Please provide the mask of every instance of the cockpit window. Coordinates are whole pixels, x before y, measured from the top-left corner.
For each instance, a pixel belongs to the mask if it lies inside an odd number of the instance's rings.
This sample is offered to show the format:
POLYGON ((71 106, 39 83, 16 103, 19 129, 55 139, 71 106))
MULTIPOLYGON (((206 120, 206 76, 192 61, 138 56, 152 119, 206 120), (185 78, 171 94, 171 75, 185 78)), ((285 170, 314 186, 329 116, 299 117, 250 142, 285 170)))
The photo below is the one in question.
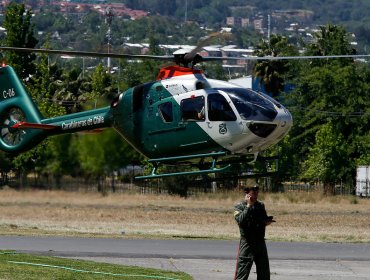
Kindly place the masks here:
POLYGON ((200 96, 198 97, 193 97, 185 99, 182 100, 180 106, 181 107, 182 119, 184 121, 203 121, 205 120, 204 107, 205 105, 204 96, 200 96))
POLYGON ((230 97, 240 115, 242 119, 246 120, 269 121, 273 121, 278 113, 271 102, 252 90, 241 88, 225 88, 223 89, 218 89, 227 93, 230 97))
POLYGON ((234 121, 237 119, 236 116, 231 107, 225 98, 220 94, 210 94, 208 97, 208 117, 210 121, 234 121))
POLYGON ((159 112, 164 122, 172 122, 173 120, 173 112, 172 103, 170 102, 165 102, 167 103, 160 104, 158 107, 159 112))

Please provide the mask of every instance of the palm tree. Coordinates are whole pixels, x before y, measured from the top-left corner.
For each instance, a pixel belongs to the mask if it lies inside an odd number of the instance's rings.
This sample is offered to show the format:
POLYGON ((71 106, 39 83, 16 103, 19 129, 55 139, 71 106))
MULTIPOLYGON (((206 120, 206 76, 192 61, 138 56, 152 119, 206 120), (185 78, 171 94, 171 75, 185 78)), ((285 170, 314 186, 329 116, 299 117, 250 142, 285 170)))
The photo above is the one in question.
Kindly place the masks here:
MULTIPOLYGON (((263 84, 266 91, 272 94, 273 97, 276 97, 284 88, 284 76, 288 73, 289 69, 290 62, 281 60, 261 60, 255 64, 253 71, 256 77, 260 78, 261 84, 263 84)), ((271 56, 276 57, 296 54, 297 52, 293 45, 289 44, 287 38, 280 35, 272 35, 270 41, 263 40, 259 44, 255 52, 256 55, 261 57, 266 56, 271 56)))

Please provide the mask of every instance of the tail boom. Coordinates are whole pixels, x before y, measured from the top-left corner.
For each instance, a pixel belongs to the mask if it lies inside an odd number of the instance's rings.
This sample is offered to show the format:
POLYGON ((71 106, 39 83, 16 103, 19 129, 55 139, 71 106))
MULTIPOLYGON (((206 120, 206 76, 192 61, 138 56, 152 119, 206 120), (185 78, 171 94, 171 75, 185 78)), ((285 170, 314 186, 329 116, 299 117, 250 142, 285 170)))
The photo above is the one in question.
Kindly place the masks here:
POLYGON ((19 153, 30 149, 41 142, 47 137, 53 135, 78 132, 81 131, 89 131, 112 126, 113 121, 110 107, 101 108, 52 118, 45 119, 40 112, 23 85, 11 67, 10 66, 0 67, 0 150, 10 153, 19 153))

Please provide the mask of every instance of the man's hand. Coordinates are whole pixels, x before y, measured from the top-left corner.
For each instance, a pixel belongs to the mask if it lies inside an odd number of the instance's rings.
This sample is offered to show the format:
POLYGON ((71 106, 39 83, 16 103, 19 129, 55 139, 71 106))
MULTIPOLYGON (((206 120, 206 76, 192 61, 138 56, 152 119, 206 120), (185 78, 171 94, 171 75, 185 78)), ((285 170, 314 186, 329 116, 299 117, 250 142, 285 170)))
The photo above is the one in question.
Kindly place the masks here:
POLYGON ((265 222, 266 227, 267 226, 271 224, 273 221, 272 220, 268 220, 266 221, 265 222))
POLYGON ((268 216, 266 220, 265 221, 265 225, 267 226, 276 221, 274 219, 273 221, 273 216, 268 216))
POLYGON ((245 197, 245 201, 246 203, 248 208, 253 206, 256 200, 255 199, 255 198, 248 193, 248 195, 247 193, 245 197))

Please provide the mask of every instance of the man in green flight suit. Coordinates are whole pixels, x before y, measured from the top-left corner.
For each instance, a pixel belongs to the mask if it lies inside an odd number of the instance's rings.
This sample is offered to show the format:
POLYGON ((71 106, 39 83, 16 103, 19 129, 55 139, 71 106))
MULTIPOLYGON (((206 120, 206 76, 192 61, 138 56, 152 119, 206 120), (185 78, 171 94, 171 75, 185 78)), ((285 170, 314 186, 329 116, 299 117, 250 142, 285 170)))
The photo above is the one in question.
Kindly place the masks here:
POLYGON ((270 280, 270 273, 269 262, 265 240, 265 228, 273 222, 272 217, 267 215, 264 204, 258 200, 259 187, 255 186, 251 188, 244 188, 245 196, 245 200, 234 206, 234 216, 240 230, 240 243, 235 276, 235 280, 246 280, 248 279, 253 262, 256 264, 257 280, 270 280))

